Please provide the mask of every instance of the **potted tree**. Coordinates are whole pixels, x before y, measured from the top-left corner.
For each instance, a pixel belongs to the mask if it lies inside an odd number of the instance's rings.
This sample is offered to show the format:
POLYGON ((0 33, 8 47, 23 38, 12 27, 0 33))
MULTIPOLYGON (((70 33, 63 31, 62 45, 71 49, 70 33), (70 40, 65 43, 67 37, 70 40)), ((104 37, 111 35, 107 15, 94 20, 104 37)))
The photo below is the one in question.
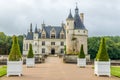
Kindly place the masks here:
POLYGON ((102 38, 101 41, 99 49, 97 54, 96 57, 94 64, 95 70, 94 68, 94 72, 97 76, 102 75, 106 75, 110 76, 110 61, 109 56, 107 52, 106 45, 105 38, 102 38))
POLYGON ((32 48, 32 44, 29 44, 29 49, 26 61, 26 66, 29 67, 34 67, 35 63, 35 61, 34 56, 32 48))
POLYGON ((21 54, 19 46, 17 37, 14 35, 12 39, 13 39, 12 46, 12 48, 11 48, 9 56, 7 62, 7 76, 12 75, 17 75, 21 76, 22 72, 22 65, 23 63, 21 54))
POLYGON ((86 65, 86 61, 85 54, 83 48, 83 43, 81 46, 80 53, 78 55, 77 62, 77 66, 81 67, 85 67, 86 65))

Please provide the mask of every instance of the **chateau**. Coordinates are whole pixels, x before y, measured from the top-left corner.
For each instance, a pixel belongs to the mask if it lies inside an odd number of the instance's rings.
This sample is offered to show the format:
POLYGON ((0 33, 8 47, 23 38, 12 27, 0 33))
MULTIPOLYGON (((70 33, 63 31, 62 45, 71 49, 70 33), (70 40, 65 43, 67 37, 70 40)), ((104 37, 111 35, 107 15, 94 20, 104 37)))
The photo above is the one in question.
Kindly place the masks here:
POLYGON ((70 9, 70 12, 66 20, 66 24, 61 23, 63 24, 60 26, 46 26, 43 22, 42 27, 42 29, 38 29, 37 26, 37 24, 34 31, 32 29, 32 24, 30 24, 30 29, 26 35, 24 35, 23 46, 23 55, 27 55, 29 47, 30 42, 31 43, 33 47, 34 54, 63 54, 64 52, 64 45, 66 45, 66 49, 68 54, 74 52, 72 51, 76 51, 76 52, 80 50, 81 44, 83 44, 84 48, 85 54, 87 54, 87 42, 88 32, 83 23, 84 16, 82 12, 79 17, 79 10, 77 6, 76 5, 74 17, 73 17, 70 9))

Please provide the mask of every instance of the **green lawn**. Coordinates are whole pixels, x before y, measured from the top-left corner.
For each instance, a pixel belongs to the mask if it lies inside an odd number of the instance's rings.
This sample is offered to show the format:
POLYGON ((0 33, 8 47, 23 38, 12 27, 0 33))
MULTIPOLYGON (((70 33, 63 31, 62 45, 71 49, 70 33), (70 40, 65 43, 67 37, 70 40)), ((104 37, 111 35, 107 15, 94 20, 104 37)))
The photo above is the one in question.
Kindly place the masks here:
POLYGON ((1 68, 0 66, 0 77, 6 75, 7 71, 7 67, 6 66, 2 66, 1 68))
POLYGON ((111 75, 118 77, 120 77, 120 65, 119 67, 117 66, 112 66, 111 69, 111 75))

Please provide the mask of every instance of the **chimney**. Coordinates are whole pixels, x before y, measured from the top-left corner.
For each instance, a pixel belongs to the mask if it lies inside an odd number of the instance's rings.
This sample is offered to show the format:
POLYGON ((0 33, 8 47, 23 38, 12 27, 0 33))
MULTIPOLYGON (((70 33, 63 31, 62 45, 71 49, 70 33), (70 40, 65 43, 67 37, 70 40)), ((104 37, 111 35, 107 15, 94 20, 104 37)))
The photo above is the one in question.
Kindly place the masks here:
POLYGON ((80 13, 80 18, 82 22, 83 24, 84 22, 84 13, 80 13))

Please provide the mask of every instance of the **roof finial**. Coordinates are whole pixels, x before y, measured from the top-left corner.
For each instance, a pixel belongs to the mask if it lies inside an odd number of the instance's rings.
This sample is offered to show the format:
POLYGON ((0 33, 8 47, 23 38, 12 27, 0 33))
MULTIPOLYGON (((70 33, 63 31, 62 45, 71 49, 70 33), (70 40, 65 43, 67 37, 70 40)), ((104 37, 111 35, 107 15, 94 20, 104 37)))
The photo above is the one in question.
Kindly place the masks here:
POLYGON ((77 13, 79 13, 78 10, 78 5, 76 1, 76 4, 75 13, 79 14, 77 13))
POLYGON ((77 8, 77 4, 78 4, 76 1, 76 6, 77 8))

